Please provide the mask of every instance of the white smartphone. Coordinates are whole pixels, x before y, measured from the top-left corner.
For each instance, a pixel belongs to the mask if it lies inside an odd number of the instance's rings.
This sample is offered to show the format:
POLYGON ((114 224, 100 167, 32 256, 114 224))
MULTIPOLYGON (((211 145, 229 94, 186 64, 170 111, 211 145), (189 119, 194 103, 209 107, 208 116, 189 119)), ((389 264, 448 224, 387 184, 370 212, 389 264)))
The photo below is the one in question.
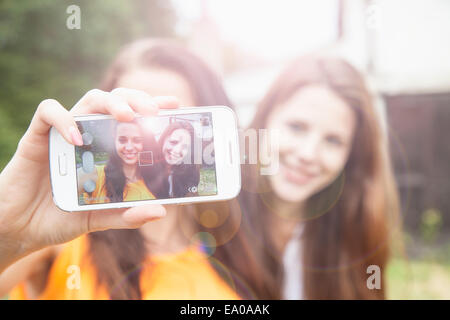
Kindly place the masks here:
POLYGON ((60 209, 68 212, 130 207, 151 203, 160 204, 177 204, 226 200, 237 196, 241 187, 240 160, 236 117, 231 108, 223 106, 208 106, 165 110, 161 110, 157 116, 151 117, 137 116, 133 122, 119 122, 107 115, 88 115, 74 117, 83 138, 83 146, 74 146, 66 142, 54 127, 50 129, 49 158, 51 184, 54 202, 60 209))

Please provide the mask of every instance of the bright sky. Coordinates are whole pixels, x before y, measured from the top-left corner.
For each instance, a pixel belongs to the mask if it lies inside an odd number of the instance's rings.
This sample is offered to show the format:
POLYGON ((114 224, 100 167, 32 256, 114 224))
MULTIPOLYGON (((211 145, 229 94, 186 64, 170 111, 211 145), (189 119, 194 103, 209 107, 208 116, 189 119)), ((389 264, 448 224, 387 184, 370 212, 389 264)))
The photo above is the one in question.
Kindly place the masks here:
POLYGON ((337 21, 337 0, 206 0, 172 0, 179 18, 178 29, 180 33, 189 33, 191 22, 199 18, 202 11, 202 4, 205 4, 210 17, 216 24, 220 31, 222 38, 225 42, 239 46, 241 50, 257 53, 264 58, 275 59, 281 59, 319 47, 336 39, 337 21))

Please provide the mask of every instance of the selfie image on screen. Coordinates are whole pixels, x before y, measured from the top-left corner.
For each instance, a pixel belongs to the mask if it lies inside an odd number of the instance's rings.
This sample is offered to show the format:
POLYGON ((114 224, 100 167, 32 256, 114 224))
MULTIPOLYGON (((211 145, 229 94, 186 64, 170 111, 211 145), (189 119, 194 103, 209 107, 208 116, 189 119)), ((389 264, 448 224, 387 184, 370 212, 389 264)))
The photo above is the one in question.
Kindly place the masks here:
POLYGON ((77 172, 78 198, 80 205, 159 199, 213 195, 217 194, 213 133, 211 113, 200 113, 148 118, 137 118, 131 122, 118 122, 114 120, 97 120, 77 121, 85 145, 76 148, 75 156, 77 172))

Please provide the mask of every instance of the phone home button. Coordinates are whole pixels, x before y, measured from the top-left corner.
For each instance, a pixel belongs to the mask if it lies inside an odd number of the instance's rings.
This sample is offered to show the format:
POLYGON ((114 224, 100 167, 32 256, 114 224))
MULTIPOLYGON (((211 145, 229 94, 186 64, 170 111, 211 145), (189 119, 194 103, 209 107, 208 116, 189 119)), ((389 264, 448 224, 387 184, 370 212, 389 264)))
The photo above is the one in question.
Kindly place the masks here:
POLYGON ((60 153, 58 156, 59 173, 62 177, 63 176, 67 175, 67 158, 65 153, 60 153))

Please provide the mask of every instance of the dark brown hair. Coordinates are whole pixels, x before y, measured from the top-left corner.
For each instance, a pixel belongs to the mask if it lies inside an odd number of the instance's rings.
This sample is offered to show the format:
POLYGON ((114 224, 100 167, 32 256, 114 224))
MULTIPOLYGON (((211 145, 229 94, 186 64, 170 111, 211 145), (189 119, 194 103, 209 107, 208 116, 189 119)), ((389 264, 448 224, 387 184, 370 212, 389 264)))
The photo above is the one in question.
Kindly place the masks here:
MULTIPOLYGON (((191 87, 196 105, 225 105, 231 107, 231 103, 226 95, 219 79, 206 65, 203 61, 185 49, 174 44, 149 40, 142 40, 127 46, 121 51, 109 70, 103 83, 102 89, 109 91, 114 89, 121 76, 134 66, 142 68, 149 67, 159 67, 173 71, 184 77, 191 87)), ((240 212, 236 202, 228 202, 214 203, 195 205, 187 205, 182 207, 183 212, 179 217, 188 219, 195 223, 200 215, 207 210, 213 210, 223 222, 219 228, 208 228, 198 222, 195 226, 195 232, 203 231, 212 234, 216 239, 217 247, 210 259, 211 264, 226 281, 236 289, 239 294, 245 297, 253 297, 255 292, 265 292, 263 269, 258 264, 251 246, 241 232, 237 232, 241 222, 240 212), (217 266, 222 264, 226 267, 227 272, 217 266)), ((141 293, 139 284, 140 268, 142 262, 148 254, 143 238, 139 230, 109 230, 89 234, 89 253, 97 272, 98 283, 105 285, 112 299, 141 299, 141 293)))
POLYGON ((102 89, 109 91, 115 88, 123 75, 127 72, 134 68, 159 67, 175 72, 183 76, 190 87, 195 102, 200 106, 205 106, 216 105, 220 103, 227 106, 231 106, 231 102, 227 96, 217 75, 207 66, 205 62, 188 50, 170 41, 143 39, 130 44, 123 48, 107 72, 102 84, 102 89))
MULTIPOLYGON (((343 171, 335 181, 326 188, 308 199, 306 215, 302 217, 304 226, 302 240, 303 258, 300 262, 303 266, 304 296, 308 299, 381 299, 385 297, 385 286, 383 282, 380 290, 369 290, 365 282, 369 276, 366 272, 368 265, 378 265, 384 272, 389 255, 390 227, 398 226, 398 197, 388 156, 385 136, 380 128, 380 120, 375 110, 370 94, 360 73, 344 60, 336 57, 310 55, 299 58, 287 67, 276 80, 260 104, 250 128, 259 129, 265 127, 268 117, 281 104, 289 99, 296 92, 309 85, 319 85, 330 89, 346 102, 356 114, 357 124, 349 157, 343 171)), ((263 235, 262 239, 255 238, 263 252, 264 257, 262 263, 275 278, 278 285, 271 285, 271 297, 281 298, 283 271, 281 253, 276 251, 270 239, 270 228, 268 218, 276 208, 270 208, 260 199, 273 191, 266 177, 259 175, 258 166, 245 165, 243 169, 243 177, 244 188, 253 192, 241 192, 240 200, 250 220, 254 235, 263 235)))
MULTIPOLYGON (((182 163, 178 165, 170 165, 166 163, 165 167, 167 174, 172 174, 173 180, 173 197, 184 197, 188 195, 193 196, 197 195, 196 192, 189 191, 189 188, 193 186, 198 187, 200 177, 199 166, 193 162, 194 152, 194 146, 195 132, 193 127, 188 121, 175 121, 168 125, 159 138, 159 151, 162 155, 165 141, 175 130, 180 129, 186 130, 189 133, 191 145, 190 151, 187 156, 191 157, 189 163, 182 163)), ((164 196, 169 198, 168 188, 169 190, 167 178, 164 182, 164 189, 168 193, 164 196)))

